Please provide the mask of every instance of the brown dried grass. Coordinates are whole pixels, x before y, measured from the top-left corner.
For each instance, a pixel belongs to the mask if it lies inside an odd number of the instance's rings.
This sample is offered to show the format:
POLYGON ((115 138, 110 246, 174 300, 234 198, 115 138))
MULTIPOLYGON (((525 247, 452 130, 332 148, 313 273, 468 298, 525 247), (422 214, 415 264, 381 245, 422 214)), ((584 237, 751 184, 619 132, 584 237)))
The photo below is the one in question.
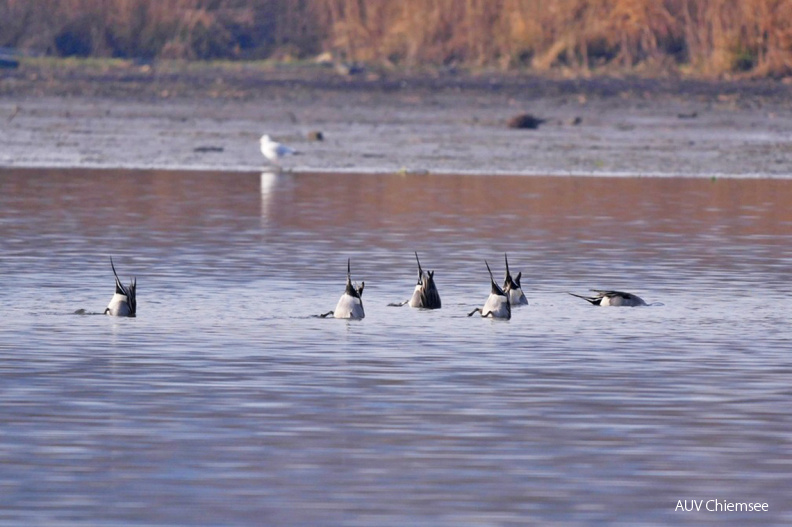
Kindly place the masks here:
POLYGON ((640 65, 681 68, 711 75, 750 71, 758 75, 792 75, 792 0, 402 0, 384 10, 377 0, 318 0, 331 11, 330 24, 331 46, 352 59, 400 62, 405 64, 428 63, 439 64, 456 62, 475 65, 497 64, 505 68, 527 66, 540 70, 562 67, 583 71, 598 67, 630 69, 640 65))
POLYGON ((297 53, 311 54, 320 52, 325 35, 317 23, 322 18, 313 15, 311 0, 0 0, 0 46, 11 46, 30 49, 54 55, 64 55, 200 59, 223 58, 260 58, 271 54, 280 47, 287 46, 297 53))
POLYGON ((77 53, 95 56, 160 57, 196 59, 225 58, 306 57, 327 49, 342 59, 406 66, 429 65, 457 65, 507 68, 564 69, 584 74, 590 71, 673 71, 714 76, 732 75, 781 76, 792 75, 792 0, 283 0, 0 0, 0 45, 25 47, 55 54, 77 53))

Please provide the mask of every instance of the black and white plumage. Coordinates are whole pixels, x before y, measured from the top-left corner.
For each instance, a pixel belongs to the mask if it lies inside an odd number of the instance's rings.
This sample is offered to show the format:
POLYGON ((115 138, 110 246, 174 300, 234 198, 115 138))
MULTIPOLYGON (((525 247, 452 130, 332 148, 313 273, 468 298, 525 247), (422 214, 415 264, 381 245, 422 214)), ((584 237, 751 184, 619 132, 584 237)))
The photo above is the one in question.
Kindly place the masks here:
POLYGON ((136 317, 136 278, 133 278, 128 286, 124 286, 119 279, 111 256, 111 267, 114 273, 116 286, 114 294, 104 313, 108 315, 115 316, 136 317))
POLYGON ((399 303, 388 304, 397 307, 407 304, 411 307, 415 308, 432 309, 437 309, 441 308, 441 301, 438 290, 434 281, 434 271, 423 272, 422 268, 416 251, 415 255, 418 266, 418 281, 411 298, 407 301, 399 303))
POLYGON ((286 156, 293 155, 297 153, 295 150, 282 144, 272 140, 269 135, 261 135, 260 142, 261 153, 270 161, 277 164, 280 159, 286 156))
POLYGON ((319 316, 325 318, 332 314, 334 318, 349 319, 363 319, 365 315, 361 297, 366 282, 361 282, 361 286, 353 285, 351 278, 351 262, 348 258, 348 268, 346 286, 344 294, 340 298, 334 311, 328 312, 319 316))
POLYGON ((504 253, 506 269, 506 275, 503 287, 504 292, 509 298, 511 306, 527 305, 528 302, 521 288, 520 282, 521 276, 521 271, 516 277, 512 277, 509 269, 508 258, 504 253))
POLYGON ((498 285, 495 281, 488 263, 485 261, 491 280, 491 291, 483 307, 475 309, 467 315, 471 316, 478 311, 482 317, 488 317, 506 319, 511 319, 511 306, 509 298, 503 290, 498 285))
POLYGON ((615 306, 628 307, 647 306, 646 302, 636 295, 624 292, 609 290, 592 290, 597 295, 591 296, 587 296, 570 293, 569 294, 576 297, 584 299, 594 305, 601 306, 615 306))

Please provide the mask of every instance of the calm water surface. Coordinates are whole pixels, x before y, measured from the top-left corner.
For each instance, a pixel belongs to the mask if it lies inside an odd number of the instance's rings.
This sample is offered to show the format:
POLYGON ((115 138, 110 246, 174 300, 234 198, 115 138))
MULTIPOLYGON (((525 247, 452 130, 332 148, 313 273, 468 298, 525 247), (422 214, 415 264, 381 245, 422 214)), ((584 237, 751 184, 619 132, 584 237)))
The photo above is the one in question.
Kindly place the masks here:
POLYGON ((0 182, 0 525, 590 525, 792 524, 792 299, 792 180, 622 179, 408 175, 262 174, 56 171, 3 171, 0 182), (504 251, 514 272, 521 271, 529 305, 516 310, 510 322, 467 317, 466 312, 483 304, 489 289, 485 258, 502 281, 504 251), (415 284, 414 249, 435 273, 444 309, 432 312, 385 306, 408 298, 415 284), (78 309, 101 313, 113 293, 110 254, 123 280, 138 277, 138 318, 129 319, 73 314, 78 309), (333 308, 343 290, 348 256, 354 279, 365 282, 365 321, 351 322, 313 317, 333 308), (657 305, 645 308, 596 308, 565 293, 608 287, 630 291, 657 305), (679 499, 768 502, 769 513, 674 513, 679 499))

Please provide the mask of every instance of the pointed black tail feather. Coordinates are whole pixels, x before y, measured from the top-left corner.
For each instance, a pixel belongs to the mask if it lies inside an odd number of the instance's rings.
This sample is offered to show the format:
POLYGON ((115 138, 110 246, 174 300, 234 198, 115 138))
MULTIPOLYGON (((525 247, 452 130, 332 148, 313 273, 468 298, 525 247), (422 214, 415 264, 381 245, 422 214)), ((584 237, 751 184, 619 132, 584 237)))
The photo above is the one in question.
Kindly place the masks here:
POLYGON ((568 294, 583 299, 587 301, 593 305, 600 305, 600 303, 602 299, 601 297, 588 297, 569 292, 568 293, 568 294))

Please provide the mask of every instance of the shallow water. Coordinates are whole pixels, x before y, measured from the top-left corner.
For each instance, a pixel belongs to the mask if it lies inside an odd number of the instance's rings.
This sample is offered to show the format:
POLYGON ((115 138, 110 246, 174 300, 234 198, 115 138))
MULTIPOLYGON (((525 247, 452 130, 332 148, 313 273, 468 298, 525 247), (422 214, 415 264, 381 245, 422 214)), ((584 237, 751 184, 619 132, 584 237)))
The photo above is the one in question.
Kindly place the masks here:
POLYGON ((295 525, 714 524, 792 524, 792 344, 789 327, 792 279, 792 181, 415 175, 269 174, 6 170, 0 178, 0 525, 295 525), (506 251, 531 304, 515 310, 510 322, 465 316, 483 303, 489 290, 485 258, 501 281, 506 251), (123 281, 138 277, 138 317, 130 319, 71 314, 78 309, 102 313, 113 292, 110 254, 123 281), (434 269, 444 308, 432 312, 385 306, 408 298, 416 282, 415 249, 426 269, 434 269), (343 290, 348 256, 354 280, 365 281, 365 320, 354 322, 314 317, 333 308, 343 290), (645 308, 596 308, 565 293, 610 288, 632 291, 655 305, 645 308), (675 513, 678 500, 766 501, 769 513, 675 513))

